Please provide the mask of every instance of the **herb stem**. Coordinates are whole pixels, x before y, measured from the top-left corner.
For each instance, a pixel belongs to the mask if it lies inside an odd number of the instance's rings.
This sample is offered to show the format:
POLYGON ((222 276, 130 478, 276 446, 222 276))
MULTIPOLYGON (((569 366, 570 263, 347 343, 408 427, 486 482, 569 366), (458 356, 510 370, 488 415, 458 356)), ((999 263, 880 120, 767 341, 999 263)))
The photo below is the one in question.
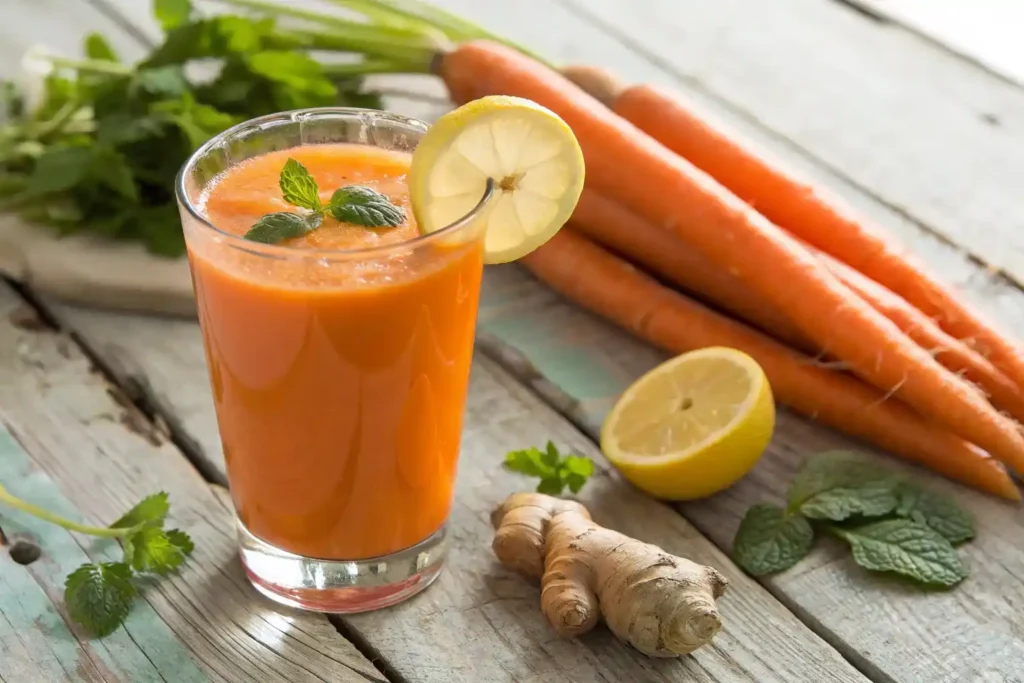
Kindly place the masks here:
POLYGON ((394 62, 407 62, 418 65, 429 65, 440 48, 435 42, 425 40, 417 34, 394 35, 390 29, 354 24, 354 27, 343 31, 336 29, 329 33, 295 29, 277 32, 274 36, 268 37, 268 44, 281 49, 293 49, 297 46, 307 49, 340 52, 353 52, 394 62))
POLYGON ((514 41, 499 36, 486 29, 455 14, 423 0, 330 0, 334 4, 367 13, 366 7, 370 6, 380 13, 385 12, 427 25, 444 32, 451 41, 459 42, 476 38, 480 38, 502 43, 519 51, 554 69, 550 62, 531 50, 514 41))
POLYGON ((76 60, 55 55, 45 54, 37 57, 46 61, 56 68, 64 68, 93 73, 126 76, 131 75, 134 71, 131 67, 114 62, 104 60, 88 59, 76 60))
POLYGON ((332 63, 323 65, 323 70, 326 75, 337 78, 345 78, 365 75, 382 74, 388 73, 393 74, 411 74, 430 73, 430 64, 423 62, 396 61, 378 58, 368 58, 358 62, 348 63, 332 63))
POLYGON ((14 508, 43 520, 57 525, 70 531, 103 538, 118 538, 125 537, 133 533, 136 529, 130 528, 109 528, 86 525, 69 520, 33 504, 23 500, 9 493, 4 487, 0 484, 0 502, 14 508))

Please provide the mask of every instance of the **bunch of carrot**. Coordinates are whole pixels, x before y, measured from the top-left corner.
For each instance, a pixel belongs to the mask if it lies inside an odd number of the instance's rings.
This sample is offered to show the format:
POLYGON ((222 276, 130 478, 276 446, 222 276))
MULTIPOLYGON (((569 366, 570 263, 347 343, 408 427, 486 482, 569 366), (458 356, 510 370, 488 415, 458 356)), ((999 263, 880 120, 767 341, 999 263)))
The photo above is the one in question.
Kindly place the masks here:
MULTIPOLYGON (((1016 501, 1021 496, 1006 468, 1024 473, 1024 350, 991 326, 887 236, 839 202, 766 157, 673 94, 648 85, 627 86, 601 70, 588 67, 557 69, 467 22, 419 0, 331 0, 376 22, 386 22, 450 41, 427 62, 383 46, 378 54, 361 45, 368 73, 386 61, 386 72, 433 72, 442 78, 456 104, 489 95, 513 95, 533 100, 558 114, 573 130, 584 152, 588 184, 569 226, 521 262, 539 278, 569 298, 672 353, 712 345, 732 346, 753 356, 765 370, 777 397, 794 410, 977 488, 1016 501)), ((233 5, 311 22, 316 17, 266 0, 221 0, 233 5)))
POLYGON ((558 72, 509 47, 479 40, 462 44, 439 59, 437 69, 456 103, 495 93, 529 98, 553 110, 571 126, 584 150, 588 186, 568 227, 522 262, 533 273, 562 294, 666 350, 676 353, 711 345, 730 346, 747 352, 763 366, 780 401, 804 414, 974 487, 1014 500, 1021 496, 1004 465, 1024 474, 1024 352, 988 324, 888 238, 835 199, 804 182, 668 92, 647 85, 625 86, 606 73, 590 68, 568 68, 558 72))

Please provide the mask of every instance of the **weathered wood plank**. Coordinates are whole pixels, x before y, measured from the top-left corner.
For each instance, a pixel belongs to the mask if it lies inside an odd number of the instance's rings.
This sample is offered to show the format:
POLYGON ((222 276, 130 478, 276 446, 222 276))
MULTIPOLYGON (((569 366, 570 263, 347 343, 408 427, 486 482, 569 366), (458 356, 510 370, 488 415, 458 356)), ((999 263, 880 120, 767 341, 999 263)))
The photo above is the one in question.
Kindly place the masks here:
POLYGON ((1003 0, 973 0, 969 4, 951 0, 830 0, 850 3, 876 15, 894 21, 991 70, 995 73, 1024 85, 1024 47, 1019 38, 1018 28, 1024 23, 1024 6, 1003 0))
MULTIPOLYGON (((379 673, 324 617, 280 609, 263 599, 249 586, 237 558, 233 517, 228 503, 219 499, 172 443, 99 374, 70 338, 26 321, 23 302, 4 284, 0 288, 0 421, 18 441, 19 448, 0 431, 0 474, 6 487, 66 515, 97 521, 113 520, 145 495, 160 490, 170 492, 173 522, 190 532, 196 543, 196 553, 179 574, 147 587, 124 628, 106 640, 90 640, 67 621, 62 602, 63 578, 81 562, 115 559, 119 548, 109 543, 93 543, 4 508, 0 510, 0 524, 9 537, 25 533, 39 540, 44 558, 24 568, 14 563, 4 551, 0 565, 4 581, 27 589, 11 614, 31 630, 4 636, 3 651, 27 653, 10 666, 38 665, 37 677, 7 678, 12 681, 46 680, 58 662, 68 675, 54 680, 151 681, 383 681, 379 673), (35 649, 51 647, 53 658, 38 658, 22 648, 27 639, 35 649)), ((6 592, 0 598, 0 611, 7 615, 10 598, 6 592)))

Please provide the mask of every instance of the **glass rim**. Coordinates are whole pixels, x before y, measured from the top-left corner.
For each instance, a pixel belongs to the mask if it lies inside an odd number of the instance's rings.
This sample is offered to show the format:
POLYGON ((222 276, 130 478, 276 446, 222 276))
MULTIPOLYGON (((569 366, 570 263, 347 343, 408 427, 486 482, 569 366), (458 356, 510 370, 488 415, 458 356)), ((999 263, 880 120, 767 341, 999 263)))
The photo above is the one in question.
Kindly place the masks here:
POLYGON ((175 194, 177 202, 202 228, 225 240, 228 245, 254 255, 282 258, 326 257, 331 256, 374 258, 407 251, 426 245, 464 227, 478 217, 493 197, 495 184, 493 178, 488 178, 481 198, 468 213, 442 228, 428 233, 422 233, 411 239, 389 245, 353 248, 299 248, 256 242, 217 227, 200 212, 188 195, 186 188, 186 178, 200 160, 223 143, 249 128, 258 129, 269 122, 280 121, 301 123, 304 117, 315 115, 363 115, 410 127, 429 129, 429 125, 417 119, 382 110, 351 107, 314 107, 273 113, 243 121, 214 136, 193 152, 180 169, 175 180, 175 194))

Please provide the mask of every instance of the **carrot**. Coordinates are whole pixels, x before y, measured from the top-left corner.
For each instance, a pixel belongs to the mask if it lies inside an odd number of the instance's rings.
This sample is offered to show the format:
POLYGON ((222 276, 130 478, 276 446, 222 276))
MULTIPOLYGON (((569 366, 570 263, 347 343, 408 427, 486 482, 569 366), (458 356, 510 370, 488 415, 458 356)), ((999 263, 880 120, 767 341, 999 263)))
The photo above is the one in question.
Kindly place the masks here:
POLYGON ((747 289, 739 279, 714 266, 690 249, 670 231, 655 226, 620 204, 607 198, 590 188, 585 188, 568 226, 626 257, 633 263, 642 266, 663 279, 761 329, 789 345, 806 350, 814 350, 806 338, 788 319, 747 289))
MULTIPOLYGON (((615 251, 660 277, 758 327, 777 339, 803 351, 816 351, 787 319, 743 287, 739 280, 709 265, 669 231, 661 229, 638 217, 635 213, 589 189, 585 189, 570 223, 570 228, 615 251)), ((961 342, 952 338, 922 313, 900 297, 834 258, 811 248, 833 274, 870 305, 891 320, 914 341, 934 355, 944 367, 963 376, 983 389, 993 404, 1019 420, 1024 420, 1024 398, 1018 388, 986 359, 961 342)))
POLYGON ((817 248, 833 256, 897 294, 937 322, 950 335, 970 344, 1016 385, 1024 387, 1024 350, 985 320, 884 234, 869 225, 838 198, 828 196, 776 161, 759 154, 735 134, 701 116, 677 95, 649 85, 623 86, 622 82, 601 70, 585 67, 562 70, 609 105, 615 112, 710 175, 773 222, 817 248))
POLYGON ((553 110, 571 127, 582 146, 591 186, 609 197, 622 202, 652 223, 667 226, 717 267, 735 274, 747 287, 784 314, 811 340, 835 354, 871 383, 893 393, 932 420, 947 427, 1019 470, 1024 472, 1024 437, 1013 422, 998 413, 973 387, 941 366, 933 357, 906 337, 892 322, 867 305, 840 283, 799 243, 699 169, 653 140, 552 70, 510 48, 485 41, 465 42, 439 60, 437 70, 453 93, 473 92, 475 96, 501 94, 525 97, 553 110))
POLYGON ((860 437, 899 456, 978 489, 1012 500, 1020 500, 1020 492, 999 462, 951 432, 923 418, 901 402, 890 399, 855 378, 813 365, 808 357, 786 347, 747 326, 715 312, 661 284, 582 236, 563 229, 544 246, 520 260, 532 273, 564 296, 669 352, 680 353, 710 346, 729 346, 746 352, 762 366, 778 399, 795 410, 856 437, 860 437))
POLYGON ((995 367, 991 362, 962 342, 948 335, 932 320, 904 299, 849 266, 822 252, 817 252, 817 256, 836 277, 873 307, 891 320, 913 340, 936 357, 943 366, 976 384, 987 396, 993 405, 1006 412, 1019 421, 1024 421, 1024 395, 1019 387, 995 367))

